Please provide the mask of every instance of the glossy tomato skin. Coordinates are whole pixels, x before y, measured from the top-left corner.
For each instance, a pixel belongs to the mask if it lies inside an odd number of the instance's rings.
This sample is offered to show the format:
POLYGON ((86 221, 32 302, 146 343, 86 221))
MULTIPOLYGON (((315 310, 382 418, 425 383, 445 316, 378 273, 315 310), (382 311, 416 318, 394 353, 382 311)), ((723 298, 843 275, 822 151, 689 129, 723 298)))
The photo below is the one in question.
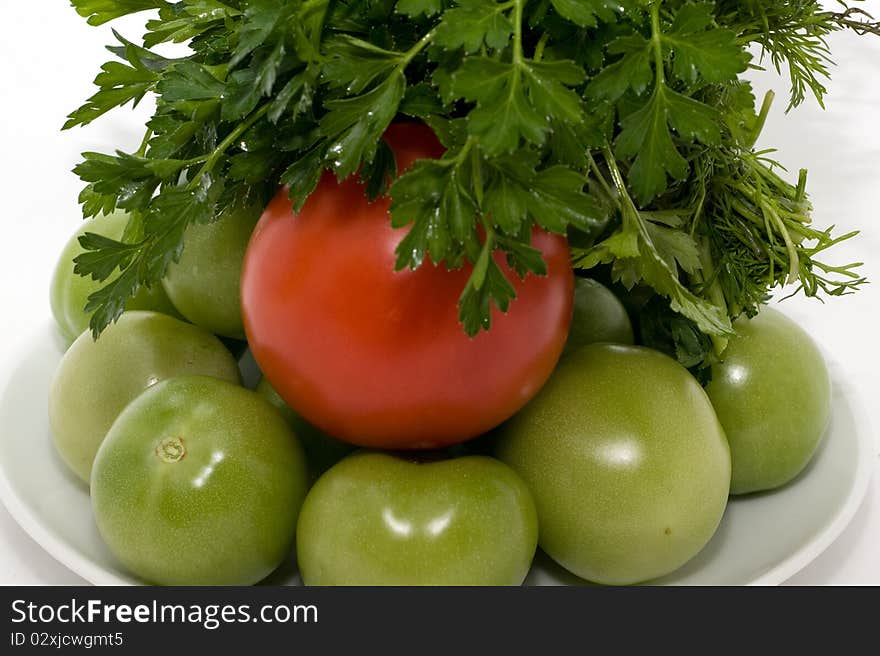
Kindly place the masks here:
POLYGON ((737 335, 732 338, 721 362, 712 367, 712 380, 706 389, 729 440, 732 458, 731 494, 742 494, 777 488, 795 478, 808 464, 821 441, 831 414, 831 381, 823 356, 809 335, 783 313, 765 307, 754 319, 739 319, 734 326, 737 335))
POLYGON ((359 453, 342 460, 319 479, 306 497, 297 529, 297 558, 305 585, 520 585, 528 572, 536 548, 538 528, 534 505, 527 487, 511 469, 491 458, 478 456, 419 463, 380 453, 359 453))
POLYGON ((634 336, 631 321, 622 303, 607 287, 592 279, 577 277, 575 281, 573 318, 565 348, 566 353, 574 351, 588 344, 603 342, 625 344, 634 344, 634 336))
POLYGON ((268 576, 282 561, 292 548, 299 509, 306 492, 307 478, 304 454, 295 436, 277 412, 257 394, 227 381, 201 376, 184 376, 159 382, 130 403, 113 424, 96 457, 91 477, 91 495, 97 526, 108 547, 128 569, 149 583, 168 585, 250 585, 268 576))
POLYGON ((240 282, 242 261, 252 231, 260 215, 260 208, 244 207, 226 212, 209 224, 190 224, 184 236, 184 246, 179 261, 170 265, 162 285, 172 302, 189 321, 215 334, 228 338, 241 339, 245 337, 240 308, 240 282))
POLYGON ((264 376, 259 381, 254 391, 269 402, 281 415, 297 436, 303 447, 312 477, 316 478, 356 448, 350 444, 335 439, 327 435, 308 423, 291 408, 285 402, 264 376))
POLYGON ((117 323, 108 327, 95 342, 88 331, 83 333, 66 352, 54 376, 49 393, 49 418, 55 445, 62 458, 81 479, 88 482, 94 457, 109 428, 125 406, 151 385, 170 377, 192 374, 201 374, 222 378, 234 383, 241 382, 237 361, 216 337, 195 326, 159 313, 142 311, 124 312, 117 323))
POLYGON ((497 455, 523 477, 535 497, 540 526, 540 546, 551 557, 575 575, 598 583, 622 585, 646 581, 673 572, 697 554, 715 533, 726 507, 730 478, 730 455, 723 431, 702 387, 682 366, 661 353, 640 347, 595 343, 566 356, 537 397, 499 430, 497 455))
MULTIPOLYGON (((573 279, 566 238, 535 230, 531 243, 544 253, 549 275, 519 280, 499 255, 498 261, 516 288, 518 296, 505 315, 493 309, 491 330, 469 339, 458 320, 458 301, 472 268, 453 271, 427 262, 419 269, 394 272, 396 247, 407 231, 390 227, 388 197, 367 203, 363 186, 353 178, 340 183, 327 174, 296 217, 284 188, 269 204, 255 230, 246 254, 242 279, 242 305, 246 331, 253 355, 267 379, 291 407, 323 431, 354 444, 390 448, 435 448, 457 443, 481 434, 511 416, 537 392, 553 370, 566 339, 572 311, 573 279)), ((416 157, 435 157, 442 151, 428 128, 417 124, 393 125, 386 137, 399 158, 398 169, 405 169, 416 157)))
MULTIPOLYGON (((121 239, 129 216, 122 212, 115 212, 108 215, 101 215, 88 221, 77 230, 67 243, 60 256, 53 273, 50 291, 50 305, 60 333, 68 345, 89 327, 91 314, 84 311, 89 295, 97 291, 105 284, 74 273, 73 259, 85 251, 79 243, 78 238, 87 232, 91 232, 114 239, 121 239)), ((126 310, 144 310, 155 311, 179 318, 179 314, 166 294, 162 286, 157 284, 149 288, 143 287, 126 304, 126 310)))

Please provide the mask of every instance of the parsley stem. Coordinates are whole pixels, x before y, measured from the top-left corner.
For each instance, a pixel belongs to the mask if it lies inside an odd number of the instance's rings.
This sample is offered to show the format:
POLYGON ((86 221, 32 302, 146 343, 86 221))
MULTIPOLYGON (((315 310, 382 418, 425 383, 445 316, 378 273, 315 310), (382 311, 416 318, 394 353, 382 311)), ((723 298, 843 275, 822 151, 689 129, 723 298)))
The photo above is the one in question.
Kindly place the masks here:
POLYGON ((152 129, 148 128, 146 130, 140 146, 136 154, 140 157, 144 157, 150 140, 153 134, 152 129))
POLYGON ((652 31, 652 35, 651 42, 653 47, 655 66, 656 85, 658 90, 665 84, 665 74, 662 50, 662 34, 659 15, 660 0, 651 4, 650 8, 652 31))
POLYGON ((805 202, 806 198, 806 188, 808 173, 807 169, 800 169, 798 183, 796 191, 795 201, 800 204, 805 202))
POLYGON ((587 155, 590 169, 605 192, 610 200, 616 200, 617 196, 608 183, 598 166, 591 152, 587 151, 587 155))
POLYGON ((536 46, 533 56, 533 60, 537 62, 541 62, 545 48, 550 36, 550 32, 544 32, 540 38, 536 46))
POLYGON ((766 93, 761 109, 758 115, 758 119, 756 123, 749 147, 753 148, 757 142, 760 135, 762 133, 771 108, 775 98, 775 92, 771 90, 766 93))
POLYGON ((514 9, 514 31, 513 60, 514 64, 521 65, 523 60, 522 30, 524 4, 526 0, 515 0, 514 9))
POLYGON ((701 177, 699 184, 699 192, 696 205, 692 214, 691 225, 689 232, 690 236, 694 239, 698 227, 703 217, 703 213, 705 205, 707 192, 706 191, 705 180, 701 177))
POLYGON ((256 110, 244 121, 238 125, 226 137, 220 144, 208 157, 204 164, 188 185, 188 189, 194 189, 203 176, 211 172, 219 159, 233 144, 237 139, 267 113, 272 103, 271 101, 266 103, 256 110))
POLYGON ((478 150, 471 148, 473 137, 468 137, 465 148, 471 150, 472 179, 475 199, 479 208, 483 208, 483 193, 482 166, 482 157, 478 150))
POLYGON ((437 28, 435 28, 426 33, 417 43, 406 52, 397 67, 398 71, 402 72, 421 51, 430 44, 436 34, 437 28))
POLYGON ((441 165, 457 167, 460 166, 471 152, 473 147, 477 142, 477 138, 470 134, 464 144, 454 157, 444 158, 437 161, 441 165))
POLYGON ((775 226, 784 240, 789 259, 788 283, 791 284, 798 278, 798 272, 800 267, 797 249, 792 240, 791 236, 779 214, 768 203, 762 203, 761 209, 775 226))
MULTIPOLYGON (((698 283, 705 285, 708 283, 707 292, 709 300, 715 305, 721 308, 726 316, 730 316, 728 306, 715 269, 709 242, 705 236, 698 240, 698 253, 701 266, 700 270, 694 272, 694 277, 698 283), (711 281, 707 281, 708 276, 711 281)), ((729 341, 727 337, 719 335, 711 335, 710 338, 713 343, 716 354, 720 357, 727 348, 729 341)))
POLYGON ((326 17, 330 4, 330 0, 304 0, 301 7, 298 12, 298 18, 304 22, 310 22, 312 29, 310 36, 310 40, 315 52, 319 54, 321 38, 326 17))
POLYGON ((622 207, 624 202, 628 200, 633 210, 637 210, 626 192, 626 185, 621 173, 616 163, 616 159, 609 145, 605 144, 602 149, 614 186, 617 190, 618 201, 618 205, 622 207))
POLYGON ((622 228, 629 231, 635 225, 637 232, 653 248, 652 241, 646 231, 643 218, 628 192, 624 178, 617 164, 616 159, 610 146, 606 143, 603 147, 603 152, 614 186, 617 191, 617 203, 621 213, 622 228))

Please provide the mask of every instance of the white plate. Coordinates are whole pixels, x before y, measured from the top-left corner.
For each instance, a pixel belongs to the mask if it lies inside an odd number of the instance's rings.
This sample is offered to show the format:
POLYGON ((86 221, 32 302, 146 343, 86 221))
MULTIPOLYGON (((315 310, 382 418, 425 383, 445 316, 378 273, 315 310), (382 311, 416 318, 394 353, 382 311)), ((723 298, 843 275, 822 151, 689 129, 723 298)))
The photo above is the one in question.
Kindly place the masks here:
MULTIPOLYGON (((830 363, 834 389, 832 421, 820 451, 808 469, 796 481, 779 491, 731 500, 720 528, 708 546, 691 563, 657 583, 704 585, 779 584, 800 570, 830 545, 852 518, 866 491, 871 473, 873 439, 868 420, 839 367, 830 363)), ((88 581, 103 585, 136 584, 137 580, 124 571, 102 543, 93 520, 87 488, 67 470, 54 451, 49 433, 46 398, 50 380, 62 354, 53 327, 47 326, 30 340, 21 352, 0 399, 0 495, 6 507, 27 533, 55 558, 88 581)), ((526 583, 535 584, 560 584, 583 583, 540 554, 526 583)), ((272 583, 292 583, 298 580, 289 566, 271 577, 272 583)))

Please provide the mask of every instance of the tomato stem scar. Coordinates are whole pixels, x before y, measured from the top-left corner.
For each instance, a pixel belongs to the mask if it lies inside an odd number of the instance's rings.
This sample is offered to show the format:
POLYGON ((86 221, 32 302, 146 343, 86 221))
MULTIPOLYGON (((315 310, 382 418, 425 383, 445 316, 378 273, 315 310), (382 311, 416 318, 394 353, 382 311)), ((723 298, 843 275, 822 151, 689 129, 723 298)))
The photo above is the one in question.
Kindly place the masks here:
POLYGON ((162 440, 156 448, 156 454, 164 463, 174 463, 183 459, 186 455, 187 451, 182 438, 178 437, 169 437, 162 440))

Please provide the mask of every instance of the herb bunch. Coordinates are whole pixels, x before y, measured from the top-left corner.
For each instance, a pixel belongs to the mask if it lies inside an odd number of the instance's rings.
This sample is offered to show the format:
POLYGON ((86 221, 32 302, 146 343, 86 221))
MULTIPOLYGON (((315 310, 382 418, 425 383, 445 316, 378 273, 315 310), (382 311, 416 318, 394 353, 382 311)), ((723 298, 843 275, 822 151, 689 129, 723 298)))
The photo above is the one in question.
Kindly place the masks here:
POLYGON ((264 205, 280 185, 286 185, 296 208, 303 206, 324 170, 363 179, 369 197, 391 194, 391 223, 409 229, 398 250, 397 268, 475 265, 460 299, 460 319, 469 335, 489 328, 492 305, 506 311, 516 294, 491 254, 501 250, 519 275, 545 273, 544 261, 529 241, 534 227, 569 234, 574 265, 634 292, 644 340, 675 354, 687 366, 705 365, 731 332, 731 319, 754 312, 772 289, 791 283, 808 295, 846 295, 864 282, 853 266, 832 267, 818 259, 825 250, 851 236, 811 227, 805 171, 792 184, 767 153, 754 151, 771 99, 759 106, 742 74, 766 61, 791 77, 790 109, 812 96, 822 104, 831 61, 826 36, 843 28, 880 35, 880 25, 854 5, 828 12, 815 0, 680 1, 676 0, 265 0, 72 0, 73 7, 94 26, 139 11, 154 10, 140 42, 120 36, 95 82, 99 90, 68 118, 65 128, 88 124, 110 110, 154 95, 157 106, 137 152, 86 153, 75 171, 86 185, 79 197, 86 217, 121 209, 131 213, 127 231, 120 242, 87 233, 75 270, 107 284, 88 299, 95 336, 116 318, 139 287, 157 284, 180 254, 187 225, 210 222, 243 205, 264 205), (421 161, 398 177, 392 154, 380 137, 394 120, 420 120, 432 128, 447 150, 441 159, 421 161), (165 42, 188 43, 188 55, 169 59, 156 51, 165 42))

